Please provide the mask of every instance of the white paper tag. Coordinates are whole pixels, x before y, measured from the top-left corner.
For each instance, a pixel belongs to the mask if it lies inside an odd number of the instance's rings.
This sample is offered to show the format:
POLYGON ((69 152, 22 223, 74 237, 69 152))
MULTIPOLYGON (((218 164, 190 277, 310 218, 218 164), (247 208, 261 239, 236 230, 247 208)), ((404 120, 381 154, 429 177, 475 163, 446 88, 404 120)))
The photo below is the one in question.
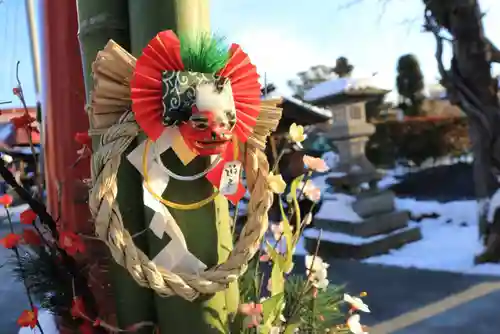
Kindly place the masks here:
POLYGON ((232 195, 236 193, 238 189, 238 186, 240 182, 241 169, 242 165, 240 161, 231 161, 225 163, 221 177, 219 189, 220 193, 224 195, 232 195))

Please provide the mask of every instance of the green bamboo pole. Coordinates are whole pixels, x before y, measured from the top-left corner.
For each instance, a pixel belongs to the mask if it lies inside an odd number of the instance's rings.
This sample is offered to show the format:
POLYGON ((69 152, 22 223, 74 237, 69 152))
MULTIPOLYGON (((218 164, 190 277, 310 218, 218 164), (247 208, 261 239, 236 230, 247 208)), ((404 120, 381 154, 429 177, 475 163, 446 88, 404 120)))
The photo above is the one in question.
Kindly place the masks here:
MULTIPOLYGON (((78 0, 79 34, 83 63, 87 96, 92 88, 91 66, 97 55, 97 52, 103 49, 110 38, 126 49, 130 49, 130 45, 128 13, 128 5, 127 0, 78 0)), ((126 328, 131 325, 143 321, 155 321, 154 301, 152 291, 139 286, 122 267, 111 261, 109 278, 114 293, 118 325, 122 328, 126 328)), ((138 171, 127 162, 126 155, 136 146, 134 142, 125 154, 118 172, 118 190, 117 200, 121 209, 125 226, 133 234, 145 229, 143 217, 144 213, 141 196, 130 196, 142 192, 141 177, 138 171)), ((147 238, 143 236, 135 239, 136 245, 145 251, 148 247, 147 238)), ((151 328, 144 328, 137 333, 148 334, 152 332, 151 328)), ((95 146, 99 141, 94 141, 95 146)))
MULTIPOLYGON (((129 0, 129 5, 132 53, 137 57, 149 41, 160 31, 170 29, 176 32, 193 36, 200 33, 209 31, 209 2, 205 0, 129 0)), ((176 296, 168 298, 156 297, 157 317, 161 333, 197 334, 220 333, 229 333, 229 320, 236 311, 239 299, 238 284, 233 284, 225 291, 201 298, 194 302, 188 302, 176 296)), ((169 209, 184 233, 189 250, 209 267, 227 259, 228 253, 233 248, 227 199, 219 195, 212 203, 196 210, 188 211, 169 209)), ((203 178, 195 181, 185 182, 171 179, 163 197, 171 201, 181 203, 192 203, 208 197, 212 192, 212 185, 203 178)), ((176 173, 183 175, 193 175, 205 169, 209 163, 208 158, 197 157, 187 167, 178 159, 175 153, 170 150, 162 155, 163 163, 176 173)), ((169 241, 166 236, 161 240, 149 233, 150 257, 156 255, 169 241)), ((151 221, 152 212, 146 212, 146 220, 151 221)))

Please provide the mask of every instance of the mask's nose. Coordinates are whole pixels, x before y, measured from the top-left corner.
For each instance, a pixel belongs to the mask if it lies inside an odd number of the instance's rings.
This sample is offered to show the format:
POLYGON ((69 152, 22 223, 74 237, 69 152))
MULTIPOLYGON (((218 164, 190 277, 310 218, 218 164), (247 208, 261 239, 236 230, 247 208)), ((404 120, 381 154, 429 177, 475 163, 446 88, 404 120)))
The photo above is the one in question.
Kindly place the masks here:
POLYGON ((213 140, 217 140, 217 136, 218 137, 216 132, 214 131, 212 131, 211 134, 211 139, 213 140))

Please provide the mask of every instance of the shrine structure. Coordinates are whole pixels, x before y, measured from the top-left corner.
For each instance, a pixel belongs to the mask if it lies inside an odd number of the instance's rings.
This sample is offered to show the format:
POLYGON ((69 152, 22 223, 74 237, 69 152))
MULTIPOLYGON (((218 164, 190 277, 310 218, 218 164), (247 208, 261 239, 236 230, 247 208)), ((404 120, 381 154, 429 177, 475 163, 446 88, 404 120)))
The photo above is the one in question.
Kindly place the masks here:
MULTIPOLYGON (((329 201, 325 200, 323 207, 315 218, 315 227, 334 234, 322 241, 321 247, 322 251, 332 253, 339 257, 362 258, 385 252, 421 238, 420 228, 408 226, 409 216, 407 212, 395 210, 395 195, 391 191, 377 187, 382 176, 365 156, 365 146, 370 137, 375 131, 375 126, 367 122, 367 106, 374 107, 374 103, 378 103, 389 91, 372 86, 369 80, 359 80, 348 78, 339 78, 319 84, 305 94, 305 101, 329 110, 332 114, 330 126, 324 134, 338 151, 339 160, 335 170, 325 179, 334 194, 340 194, 348 199, 345 204, 354 216, 349 218, 337 217, 333 218, 329 216, 329 201)), ((305 234, 309 248, 315 249, 316 241, 312 233, 309 239, 305 234)))

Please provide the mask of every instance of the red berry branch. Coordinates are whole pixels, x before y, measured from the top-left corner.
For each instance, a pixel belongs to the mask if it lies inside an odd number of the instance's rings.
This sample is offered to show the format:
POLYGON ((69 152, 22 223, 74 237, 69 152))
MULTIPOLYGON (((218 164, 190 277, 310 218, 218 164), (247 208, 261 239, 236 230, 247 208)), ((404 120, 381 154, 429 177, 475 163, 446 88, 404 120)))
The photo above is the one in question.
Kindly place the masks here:
MULTIPOLYGON (((51 237, 57 242, 52 242, 45 240, 44 235, 37 229, 40 241, 44 240, 45 244, 51 248, 51 252, 54 256, 54 262, 60 262, 59 268, 68 272, 73 279, 75 290, 84 302, 87 313, 93 317, 97 317, 98 311, 94 297, 87 283, 87 279, 82 273, 80 267, 72 256, 78 251, 83 250, 81 243, 75 242, 74 233, 67 231, 59 231, 56 222, 53 218, 47 211, 46 207, 41 201, 36 199, 22 186, 18 184, 14 176, 9 170, 3 160, 0 164, 0 175, 19 197, 30 206, 32 212, 27 212, 22 216, 26 224, 29 220, 34 227, 37 216, 41 223, 49 229, 51 237), (75 243, 78 246, 68 246, 75 243)), ((18 75, 19 63, 18 61, 16 71, 18 86, 13 89, 13 93, 19 98, 24 108, 24 112, 21 116, 13 118, 11 122, 17 129, 21 128, 26 129, 29 139, 34 131, 38 131, 33 124, 36 120, 29 114, 22 88, 18 75)), ((16 246, 24 237, 14 235, 14 233, 11 233, 4 238, 2 243, 9 248, 16 246)), ((28 232, 27 240, 34 241, 33 233, 28 232)), ((97 330, 97 333, 105 331, 97 330)), ((32 307, 32 312, 36 312, 32 307)))
MULTIPOLYGON (((8 208, 12 203, 12 196, 8 195, 0 196, 0 205, 6 208, 11 230, 7 235, 0 239, 0 245, 15 252, 21 274, 29 299, 31 309, 23 311, 18 320, 19 326, 34 328, 38 326, 43 334, 43 330, 38 322, 38 309, 34 306, 24 270, 19 253, 18 247, 23 245, 36 246, 44 246, 49 252, 53 266, 57 271, 57 275, 67 282, 71 280, 71 291, 67 291, 67 295, 72 297, 71 306, 68 305, 68 313, 76 320, 80 320, 79 332, 84 334, 110 332, 134 332, 144 327, 154 327, 155 323, 147 322, 137 323, 126 329, 120 329, 109 324, 98 317, 99 312, 92 292, 89 287, 87 276, 81 266, 74 258, 77 254, 85 252, 85 244, 80 235, 72 231, 59 229, 56 221, 48 212, 42 201, 43 195, 36 199, 22 186, 18 183, 3 161, 0 165, 0 175, 21 199, 31 207, 20 214, 21 225, 34 227, 23 229, 22 234, 15 233, 8 208), (49 236, 38 226, 37 218, 50 234, 49 236)), ((18 129, 23 129, 27 132, 33 155, 35 152, 30 135, 39 130, 32 124, 37 120, 29 114, 20 81, 18 77, 18 86, 13 89, 13 93, 20 99, 25 111, 21 116, 15 117, 10 122, 18 129)), ((82 146, 78 152, 79 156, 73 167, 80 161, 91 156, 91 137, 86 133, 76 133, 74 140, 82 146)), ((39 188, 38 194, 42 194, 41 184, 37 184, 39 188)))

